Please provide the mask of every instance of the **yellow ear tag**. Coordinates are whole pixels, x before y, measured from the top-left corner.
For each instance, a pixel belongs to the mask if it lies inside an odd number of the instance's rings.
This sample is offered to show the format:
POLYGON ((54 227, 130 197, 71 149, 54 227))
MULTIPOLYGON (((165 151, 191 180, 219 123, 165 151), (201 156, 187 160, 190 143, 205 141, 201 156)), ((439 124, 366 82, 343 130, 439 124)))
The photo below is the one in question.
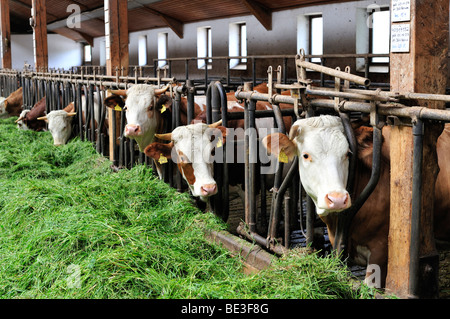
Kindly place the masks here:
POLYGON ((163 104, 161 109, 161 113, 163 113, 167 110, 165 105, 163 104))
POLYGON ((167 163, 168 161, 166 157, 161 154, 159 160, 157 161, 161 164, 167 163))
POLYGON ((278 158, 279 162, 286 163, 288 163, 288 157, 284 151, 283 149, 282 149, 279 154, 278 158))
POLYGON ((219 138, 219 139, 216 145, 217 148, 224 146, 223 145, 222 139, 219 138))
POLYGON ((114 108, 115 111, 122 111, 122 109, 117 103, 116 106, 114 108))

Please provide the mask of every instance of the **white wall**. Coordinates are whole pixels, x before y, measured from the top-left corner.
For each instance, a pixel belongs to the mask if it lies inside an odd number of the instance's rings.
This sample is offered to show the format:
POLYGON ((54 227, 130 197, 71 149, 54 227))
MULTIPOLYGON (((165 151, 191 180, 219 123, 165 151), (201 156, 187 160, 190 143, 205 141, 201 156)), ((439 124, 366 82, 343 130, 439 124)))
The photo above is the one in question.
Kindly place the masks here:
MULTIPOLYGON (((72 66, 76 66, 81 65, 83 56, 83 45, 58 34, 48 34, 48 63, 50 68, 61 68, 68 69, 72 66)), ((11 37, 12 68, 21 70, 26 62, 34 67, 34 64, 32 34, 13 35, 11 37)))

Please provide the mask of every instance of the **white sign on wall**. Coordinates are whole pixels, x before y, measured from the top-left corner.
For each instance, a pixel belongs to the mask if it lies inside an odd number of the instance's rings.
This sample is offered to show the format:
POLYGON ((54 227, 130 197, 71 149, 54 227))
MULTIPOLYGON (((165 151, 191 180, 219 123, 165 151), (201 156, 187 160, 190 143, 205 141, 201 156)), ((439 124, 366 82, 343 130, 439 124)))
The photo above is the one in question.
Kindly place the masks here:
POLYGON ((391 8, 391 12, 392 22, 399 22, 410 21, 410 0, 392 0, 391 4, 392 4, 391 8))
POLYGON ((395 24, 391 25, 391 52, 409 52, 410 43, 410 24, 395 24))

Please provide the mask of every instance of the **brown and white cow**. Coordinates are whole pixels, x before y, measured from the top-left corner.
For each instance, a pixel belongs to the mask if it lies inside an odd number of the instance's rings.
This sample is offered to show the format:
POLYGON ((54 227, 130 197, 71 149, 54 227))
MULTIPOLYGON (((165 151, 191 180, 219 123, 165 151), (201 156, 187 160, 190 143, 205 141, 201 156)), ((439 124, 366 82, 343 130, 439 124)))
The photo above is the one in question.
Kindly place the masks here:
MULTIPOLYGON (((172 119, 171 111, 173 98, 165 92, 170 88, 170 84, 160 90, 156 86, 144 84, 132 85, 128 90, 110 90, 111 95, 105 99, 105 105, 110 108, 120 111, 125 111, 127 123, 124 132, 125 137, 135 140, 138 146, 140 151, 144 151, 145 147, 149 145, 153 140, 156 133, 164 133, 164 128, 166 123, 171 123, 172 119)), ((180 120, 183 125, 187 124, 187 99, 182 97, 180 102, 180 120)), ((206 101, 204 97, 195 97, 194 104, 194 116, 198 114, 204 109, 206 101)), ((162 179, 162 173, 161 164, 155 161, 158 174, 162 179)))
POLYGON ((18 119, 15 121, 19 129, 26 130, 43 131, 46 127, 46 123, 37 119, 45 115, 46 111, 46 98, 44 97, 39 101, 29 110, 23 110, 20 115, 18 119))
POLYGON ((209 125, 202 123, 198 123, 177 127, 170 133, 154 135, 159 139, 169 141, 169 144, 154 142, 147 146, 144 151, 146 155, 162 163, 170 159, 177 163, 179 171, 186 182, 193 196, 198 197, 205 202, 209 196, 216 195, 218 188, 213 176, 213 164, 214 160, 213 151, 217 148, 221 147, 225 143, 226 131, 220 121, 209 125))
MULTIPOLYGON (((283 152, 290 159, 299 156, 299 172, 302 184, 307 192, 315 202, 318 215, 326 223, 329 233, 331 243, 334 245, 338 213, 351 205, 351 199, 345 188, 348 175, 348 156, 349 149, 343 129, 340 118, 329 116, 320 116, 297 121, 293 125, 289 137, 283 134, 276 133, 267 136, 263 142, 269 152, 277 154, 283 152)), ((381 153, 381 174, 379 182, 373 192, 355 216, 349 229, 348 247, 350 259, 354 262, 363 266, 372 265, 379 265, 381 272, 381 285, 384 286, 387 270, 389 217, 390 199, 389 195, 390 175, 390 156, 389 147, 390 127, 386 126, 382 131, 383 141, 381 153)), ((437 148, 439 164, 441 170, 436 181, 435 225, 435 237, 440 240, 450 241, 450 223, 448 187, 450 178, 449 157, 448 150, 450 146, 450 125, 447 124, 445 129, 438 140, 437 148)), ((373 149, 372 140, 373 132, 372 128, 362 126, 354 129, 355 136, 358 143, 357 166, 357 171, 355 175, 355 197, 359 196, 369 179, 371 174, 373 149)), ((366 278, 372 274, 368 272, 366 278)))
MULTIPOLYGON (((172 142, 168 144, 154 142, 147 146, 144 151, 146 155, 159 162, 162 154, 164 161, 170 157, 181 158, 182 165, 178 164, 179 171, 188 185, 194 197, 200 197, 204 202, 208 197, 217 194, 217 189, 213 174, 213 160, 223 158, 219 155, 211 158, 211 151, 222 150, 218 153, 227 152, 227 160, 229 165, 233 165, 233 174, 229 178, 230 186, 244 185, 244 151, 242 143, 239 148, 232 144, 225 145, 225 140, 244 140, 244 120, 229 120, 226 127, 215 125, 220 131, 221 135, 211 133, 211 129, 204 123, 200 123, 206 119, 205 112, 201 112, 196 118, 193 124, 176 128, 172 133, 162 134, 156 134, 157 138, 172 142), (179 150, 183 155, 178 154, 179 150)), ((275 129, 275 121, 271 118, 256 118, 255 123, 256 129, 255 134, 261 139, 275 129)), ((234 93, 227 93, 227 104, 228 112, 242 112, 244 108, 243 102, 237 101, 234 93)), ((256 110, 268 110, 272 108, 269 102, 257 101, 256 110)), ((276 165, 262 168, 262 173, 272 177, 276 170, 276 165)), ((284 117, 285 126, 289 130, 291 123, 291 117, 284 117)), ((276 157, 271 157, 270 162, 276 164, 276 157)), ((241 195, 238 187, 233 191, 241 195)), ((279 107, 293 108, 287 104, 279 107)), ((286 173, 289 167, 287 164, 284 169, 286 173)), ((269 179, 268 184, 273 183, 269 179)))
MULTIPOLYGON (((52 135, 54 141, 54 145, 57 146, 66 144, 72 134, 72 122, 73 118, 76 114, 75 109, 74 102, 70 102, 63 110, 55 110, 50 112, 45 116, 38 118, 38 120, 44 121, 48 123, 48 128, 52 135)), ((99 115, 100 100, 98 93, 94 91, 94 114, 95 124, 96 128, 100 120, 99 115)), ((81 99, 82 121, 84 124, 86 121, 85 115, 86 113, 86 103, 87 105, 86 97, 83 95, 81 99)))
POLYGON ((5 99, 1 102, 0 107, 0 112, 2 113, 6 113, 10 116, 16 116, 18 117, 22 111, 23 107, 23 90, 21 86, 20 88, 13 92, 5 99))

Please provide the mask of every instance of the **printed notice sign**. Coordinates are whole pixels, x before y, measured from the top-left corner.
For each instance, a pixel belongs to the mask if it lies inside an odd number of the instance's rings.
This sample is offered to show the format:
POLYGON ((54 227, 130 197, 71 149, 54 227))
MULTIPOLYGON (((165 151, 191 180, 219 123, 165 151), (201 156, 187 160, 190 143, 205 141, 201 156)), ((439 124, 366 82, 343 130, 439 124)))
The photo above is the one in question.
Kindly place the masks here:
POLYGON ((409 52, 410 43, 410 24, 395 24, 391 25, 391 52, 409 52))
POLYGON ((399 22, 410 21, 410 0, 392 0, 392 7, 391 12, 392 22, 399 22))

